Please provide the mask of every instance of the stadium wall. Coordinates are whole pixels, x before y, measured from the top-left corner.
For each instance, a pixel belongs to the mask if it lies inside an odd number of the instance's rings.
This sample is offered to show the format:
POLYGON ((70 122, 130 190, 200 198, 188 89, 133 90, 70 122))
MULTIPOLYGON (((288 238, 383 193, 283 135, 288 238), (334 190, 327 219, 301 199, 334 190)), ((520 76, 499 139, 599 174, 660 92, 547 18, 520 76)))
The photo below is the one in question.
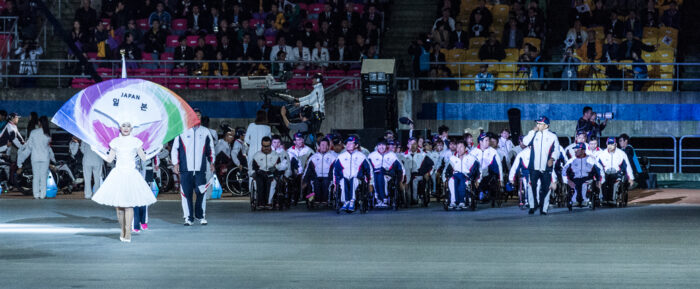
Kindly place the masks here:
POLYGON ((685 135, 700 134, 700 92, 665 93, 631 92, 565 92, 553 91, 531 92, 490 92, 486 93, 445 91, 400 91, 398 94, 399 116, 414 116, 417 128, 435 129, 442 124, 446 124, 455 132, 454 128, 476 130, 480 127, 488 131, 490 127, 501 127, 508 122, 507 110, 511 108, 521 109, 523 131, 529 131, 535 125, 530 121, 541 115, 546 115, 552 120, 551 129, 560 135, 569 136, 574 134, 577 120, 581 117, 583 107, 589 105, 597 112, 613 112, 615 117, 603 132, 604 135, 618 135, 622 133, 633 135, 670 135, 678 137, 685 135))

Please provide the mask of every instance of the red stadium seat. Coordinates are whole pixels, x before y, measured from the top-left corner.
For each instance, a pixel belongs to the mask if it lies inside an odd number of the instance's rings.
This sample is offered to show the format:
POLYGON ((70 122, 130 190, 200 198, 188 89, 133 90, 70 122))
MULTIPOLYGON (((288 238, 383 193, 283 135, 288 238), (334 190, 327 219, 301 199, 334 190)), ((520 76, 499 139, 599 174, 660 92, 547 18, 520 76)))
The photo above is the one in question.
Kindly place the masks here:
POLYGON ((359 78, 361 75, 360 70, 351 70, 346 73, 346 76, 349 76, 358 78, 358 81, 354 81, 351 83, 345 85, 345 89, 358 89, 359 82, 359 78))
POLYGON ((310 5, 309 5, 307 10, 308 12, 308 14, 319 14, 323 12, 324 8, 324 4, 318 3, 310 5))
POLYGON ((110 25, 111 21, 109 18, 102 18, 100 22, 105 28, 110 25))
POLYGON ((152 71, 152 75, 157 77, 149 79, 152 81, 158 83, 162 85, 167 85, 169 81, 168 75, 169 77, 170 75, 170 69, 160 68, 152 71))
POLYGON ((266 36, 265 39, 266 46, 271 47, 275 45, 275 40, 276 40, 274 36, 266 36))
POLYGON ((93 80, 86 78, 76 78, 71 81, 71 87, 75 89, 83 89, 95 83, 94 80, 93 80))
POLYGON ((179 46, 179 40, 178 42, 179 36, 175 35, 168 35, 166 39, 166 47, 175 47, 179 46))
POLYGON ((225 87, 225 86, 222 79, 209 79, 208 81, 207 88, 210 89, 224 89, 225 87))
POLYGON ((223 79, 222 82, 225 87, 225 88, 230 89, 236 90, 240 89, 240 85, 239 80, 238 78, 231 78, 229 79, 223 79))
POLYGON ((193 35, 189 36, 187 36, 186 40, 187 46, 191 47, 195 47, 196 46, 198 42, 199 36, 193 35))
POLYGON ((205 79, 191 79, 189 82, 188 88, 191 89, 205 89, 207 86, 207 80, 205 79))
POLYGON ((139 19, 135 20, 136 25, 140 30, 145 31, 149 30, 150 28, 150 23, 148 23, 148 19, 139 19))
POLYGON ((97 54, 96 52, 89 52, 87 53, 88 59, 89 60, 96 60, 98 59, 97 54))
POLYGON ((252 27, 256 27, 258 25, 264 25, 264 21, 263 20, 255 19, 250 19, 249 21, 249 25, 252 27))
POLYGON ((205 41, 207 45, 212 45, 210 46, 216 47, 217 45, 217 40, 216 35, 212 34, 210 34, 205 36, 205 41))
POLYGON ((362 4, 354 4, 353 6, 352 4, 353 11, 356 12, 361 15, 364 13, 364 5, 362 4))
POLYGON ((177 68, 172 70, 172 75, 177 76, 187 76, 188 74, 188 73, 187 69, 181 68, 177 68))
POLYGON ((312 29, 314 32, 318 32, 319 28, 318 20, 316 19, 312 19, 314 20, 307 20, 306 23, 311 23, 312 25, 312 29))
POLYGON ((171 25, 172 25, 172 29, 176 31, 183 31, 187 30, 187 19, 173 19, 171 25))
POLYGON ((160 56, 160 60, 163 60, 170 61, 174 60, 174 56, 173 53, 162 53, 160 56))
POLYGON ((188 88, 186 84, 178 83, 170 83, 172 84, 168 84, 167 87, 172 90, 176 90, 188 88))

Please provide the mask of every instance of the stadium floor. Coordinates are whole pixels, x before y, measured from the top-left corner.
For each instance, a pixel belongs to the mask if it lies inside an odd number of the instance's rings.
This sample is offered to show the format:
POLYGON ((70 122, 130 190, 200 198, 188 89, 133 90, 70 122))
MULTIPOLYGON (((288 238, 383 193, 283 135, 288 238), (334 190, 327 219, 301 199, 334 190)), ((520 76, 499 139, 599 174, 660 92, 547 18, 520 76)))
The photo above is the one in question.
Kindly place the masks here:
POLYGON ((244 201, 218 201, 207 204, 209 226, 184 227, 181 222, 181 205, 179 201, 160 201, 151 207, 150 230, 133 236, 132 243, 120 243, 114 209, 85 200, 45 200, 1 199, 0 204, 0 278, 5 288, 386 288, 693 288, 700 278, 700 206, 635 204, 623 209, 576 210, 572 214, 564 209, 553 209, 548 216, 531 216, 515 207, 496 209, 481 207, 478 211, 446 212, 439 206, 397 211, 374 211, 367 214, 337 215, 332 211, 308 211, 302 205, 286 212, 250 212, 244 201))

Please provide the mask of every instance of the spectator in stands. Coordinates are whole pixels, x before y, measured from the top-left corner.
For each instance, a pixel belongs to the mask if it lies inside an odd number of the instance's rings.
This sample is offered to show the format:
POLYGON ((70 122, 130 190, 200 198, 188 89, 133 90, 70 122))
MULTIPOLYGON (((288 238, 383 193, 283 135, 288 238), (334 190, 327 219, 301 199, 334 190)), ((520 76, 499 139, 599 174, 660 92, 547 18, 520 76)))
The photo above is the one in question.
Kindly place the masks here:
POLYGON ((144 51, 147 53, 151 53, 154 59, 159 59, 160 54, 164 52, 165 48, 165 44, 167 36, 165 31, 161 27, 159 20, 155 19, 152 23, 151 29, 147 33, 145 36, 145 42, 144 51))
POLYGON ((111 24, 115 29, 119 31, 123 31, 126 27, 130 18, 131 18, 122 0, 117 3, 111 18, 111 24))
POLYGON ((424 38, 422 34, 418 39, 412 42, 408 49, 408 52, 412 59, 412 76, 422 76, 430 70, 429 61, 430 63, 430 53, 427 51, 426 46, 423 40, 424 38))
POLYGON ((43 54, 43 50, 41 46, 39 46, 32 40, 23 40, 21 45, 15 50, 14 55, 16 58, 20 59, 18 74, 29 76, 20 78, 22 87, 34 87, 37 79, 31 76, 38 74, 38 64, 36 60, 39 56, 43 54))
MULTIPOLYGON (((366 13, 363 15, 361 23, 365 23, 369 22, 373 23, 376 27, 381 27, 383 21, 382 19, 382 15, 377 10, 375 5, 374 4, 370 4, 366 13)), ((452 25, 451 28, 452 32, 454 29, 454 25, 452 25)))
POLYGON ((152 13, 154 11, 157 9, 155 4, 153 1, 149 0, 144 0, 142 4, 135 5, 138 7, 133 7, 134 5, 130 3, 126 6, 131 9, 133 14, 136 19, 148 19, 152 13))
POLYGON ((195 59, 194 57, 195 62, 191 63, 189 67, 190 75, 197 76, 205 76, 209 75, 209 66, 208 62, 205 61, 205 52, 201 49, 197 49, 195 53, 195 59))
MULTIPOLYGON (((527 33, 525 37, 533 37, 542 39, 544 35, 544 27, 545 23, 542 15, 538 14, 537 9, 532 6, 528 11, 527 33)), ((535 1, 530 3, 536 3, 535 1)))
POLYGON ((609 11, 605 9, 604 10, 603 1, 601 0, 596 0, 595 5, 595 9, 593 10, 589 28, 601 26, 603 26, 603 27, 608 23, 609 19, 609 11))
POLYGON ((211 26, 210 22, 207 16, 200 12, 200 5, 192 5, 192 13, 187 16, 188 21, 188 33, 191 35, 196 35, 207 34, 211 26))
POLYGON ((364 37, 360 34, 357 34, 355 38, 355 42, 351 48, 351 59, 356 60, 357 60, 363 57, 362 53, 363 54, 368 46, 365 41, 364 37))
POLYGON ((534 79, 539 79, 544 77, 544 67, 539 65, 534 64, 535 63, 540 62, 541 56, 538 52, 537 48, 533 46, 528 47, 529 53, 530 62, 534 63, 530 66, 530 73, 529 78, 531 79, 528 83, 528 90, 538 91, 542 89, 542 81, 536 80, 534 79))
POLYGON ((236 30, 237 35, 237 39, 235 40, 239 43, 242 42, 244 35, 248 33, 251 38, 255 38, 256 32, 254 28, 250 26, 250 23, 248 19, 244 19, 241 23, 241 24, 237 31, 236 30))
POLYGON ((576 55, 586 62, 594 62, 600 60, 602 56, 602 49, 603 45, 601 41, 597 39, 596 35, 596 31, 591 28, 588 32, 588 42, 587 42, 576 50, 576 55))
POLYGON ((569 12, 570 18, 570 25, 573 25, 575 21, 579 20, 583 26, 589 26, 592 18, 593 14, 590 7, 585 3, 581 0, 575 0, 572 6, 570 13, 569 12))
POLYGON ((316 39, 321 42, 323 46, 329 46, 333 41, 335 33, 331 30, 330 24, 327 22, 323 21, 321 23, 319 31, 317 32, 316 39))
POLYGON ((578 49, 588 42, 588 33, 582 29, 581 20, 576 20, 573 27, 568 31, 565 42, 566 47, 573 47, 574 49, 578 49))
POLYGON ((514 48, 518 49, 522 47, 524 35, 521 29, 518 28, 517 22, 515 18, 511 18, 504 28, 502 38, 502 44, 507 48, 514 48))
POLYGON ((190 15, 193 8, 193 2, 190 0, 181 0, 183 1, 178 1, 176 6, 175 15, 177 15, 176 18, 187 17, 190 15))
POLYGON ((343 20, 347 21, 349 25, 347 26, 352 27, 358 27, 361 20, 359 13, 355 12, 354 12, 352 3, 348 1, 345 5, 345 9, 343 13, 343 18, 341 21, 341 26, 342 24, 342 20, 343 20))
POLYGON ((137 45, 141 45, 143 42, 143 32, 137 27, 134 19, 129 19, 127 23, 127 25, 126 29, 123 33, 129 33, 133 36, 134 40, 134 41, 137 45))
POLYGON ((86 32, 84 32, 79 21, 75 20, 73 23, 73 27, 71 31, 71 39, 74 44, 80 49, 83 50, 85 44, 88 40, 88 36, 86 32))
POLYGON ((617 61, 620 57, 619 46, 614 39, 612 34, 608 33, 605 38, 605 42, 602 47, 602 62, 610 62, 617 61))
POLYGON ((276 61, 272 63, 272 67, 271 72, 272 75, 278 77, 282 75, 286 71, 291 71, 292 69, 291 63, 287 62, 286 61, 286 55, 287 55, 285 51, 281 50, 277 52, 276 61))
POLYGON ((638 18, 635 10, 630 10, 627 19, 625 22, 625 33, 630 32, 632 32, 633 36, 640 39, 643 37, 643 27, 642 23, 638 18))
POLYGON ((309 65, 309 61, 311 60, 311 54, 309 48, 304 46, 302 40, 296 40, 296 46, 293 48, 289 60, 298 62, 297 63, 296 69, 307 69, 309 65))
POLYGON ((161 27, 160 28, 165 31, 169 30, 171 25, 171 16, 169 12, 165 10, 164 4, 161 2, 156 3, 156 10, 149 15, 148 20, 150 26, 153 26, 154 21, 158 21, 161 27))
POLYGON ((197 45, 194 49, 195 53, 195 58, 196 56, 196 51, 198 50, 202 50, 204 54, 204 59, 209 60, 211 60, 215 58, 215 51, 213 47, 211 45, 207 44, 204 36, 200 36, 198 39, 197 45))
POLYGON ((254 55, 256 61, 257 60, 270 60, 271 58, 270 53, 271 55, 271 48, 267 47, 265 43, 265 40, 261 38, 258 38, 257 41, 256 51, 254 55))
POLYGON ((379 52, 376 45, 369 45, 366 52, 363 55, 363 59, 379 59, 380 57, 379 52))
POLYGON ((615 11, 611 11, 609 18, 609 20, 605 27, 606 34, 608 33, 613 35, 614 38, 622 38, 624 35, 624 24, 618 19, 618 15, 615 11))
POLYGON ((325 21, 330 25, 328 26, 335 26, 336 23, 339 24, 338 20, 338 16, 336 12, 334 12, 331 3, 327 2, 325 3, 324 4, 324 10, 318 17, 318 22, 321 23, 325 21))
MULTIPOLYGON (((482 19, 481 19, 480 23, 487 28, 490 27, 493 22, 493 17, 491 12, 485 7, 486 1, 484 0, 480 0, 477 7, 471 12, 469 22, 471 23, 475 23, 476 17, 478 15, 480 15, 482 19)), ((485 30, 488 31, 488 29, 485 30)))
MULTIPOLYGON (((284 15, 286 20, 286 24, 291 28, 295 28, 299 26, 302 19, 300 12, 299 6, 294 4, 289 4, 291 5, 285 5, 284 8, 284 15)), ((285 26, 283 24, 283 29, 281 30, 284 30, 285 26)))
POLYGON ((670 2, 669 7, 664 13, 662 17, 661 21, 664 26, 671 27, 678 29, 680 28, 680 14, 677 8, 677 2, 674 1, 670 2))
POLYGON ((278 35, 277 45, 273 46, 271 50, 270 56, 270 60, 273 61, 277 60, 277 56, 280 50, 286 53, 289 52, 291 53, 292 49, 292 47, 286 44, 286 37, 282 35, 280 35, 279 37, 278 35))
POLYGON ((633 87, 634 91, 641 91, 642 87, 646 84, 646 80, 648 77, 648 72, 646 63, 639 55, 636 51, 633 51, 632 54, 633 65, 632 66, 632 73, 633 71, 635 81, 633 83, 633 87))
POLYGON ((221 20, 225 18, 221 16, 217 6, 213 6, 211 7, 210 8, 210 14, 209 14, 211 27, 207 30, 214 33, 218 32, 218 29, 220 25, 221 20))
POLYGON ((133 36, 130 34, 125 34, 125 41, 119 46, 119 50, 125 50, 125 57, 127 61, 127 68, 132 69, 138 68, 137 63, 133 62, 129 62, 129 60, 142 60, 142 53, 141 51, 133 40, 133 36))
POLYGON ((229 70, 228 65, 224 60, 223 55, 221 51, 217 51, 216 58, 217 62, 214 62, 211 66, 212 74, 215 76, 228 76, 229 74, 229 70))
POLYGON ((450 40, 450 45, 447 47, 454 48, 459 48, 457 49, 467 48, 469 44, 468 35, 469 34, 465 32, 462 27, 462 23, 458 21, 455 25, 455 31, 451 33, 450 40))
POLYGON ((311 47, 313 46, 316 39, 316 34, 312 31, 313 27, 312 23, 308 22, 304 24, 304 28, 303 31, 298 39, 302 41, 303 46, 307 47, 311 47))
POLYGON ((96 10, 90 7, 90 0, 82 0, 82 6, 76 10, 75 15, 75 20, 79 21, 82 27, 83 27, 89 31, 93 30, 97 25, 98 22, 96 10))
POLYGON ((659 25, 658 14, 659 14, 658 9, 655 8, 655 1, 653 0, 649 0, 647 4, 647 8, 642 12, 643 19, 643 23, 644 27, 658 27, 659 25))
MULTIPOLYGON (((350 47, 346 47, 345 38, 341 36, 342 37, 338 37, 337 44, 335 48, 331 52, 330 56, 332 61, 353 61, 352 56, 353 54, 350 47)), ((347 70, 349 68, 349 64, 336 64, 337 69, 347 70)))
POLYGON ((652 52, 656 50, 655 46, 646 45, 638 39, 634 38, 634 37, 631 31, 626 32, 626 40, 622 42, 621 47, 621 54, 622 58, 627 59, 633 59, 632 54, 634 51, 637 55, 641 55, 641 50, 652 52))
POLYGON ((449 30, 450 31, 454 31, 455 29, 455 20, 451 17, 450 16, 450 10, 446 8, 442 10, 442 16, 435 21, 432 30, 434 31, 438 29, 440 24, 445 24, 449 30))
POLYGON ((217 41, 220 42, 222 37, 225 36, 231 41, 236 42, 237 40, 237 36, 233 30, 231 30, 228 21, 225 19, 221 19, 220 24, 218 30, 218 32, 216 32, 217 41))
POLYGON ((489 31, 489 26, 484 23, 483 18, 484 17, 480 14, 478 13, 474 15, 474 20, 469 22, 469 29, 470 35, 469 33, 470 38, 473 37, 484 37, 488 35, 489 31))
POLYGON ((272 4, 270 13, 268 15, 266 19, 267 23, 271 20, 274 25, 275 30, 281 30, 284 23, 286 23, 286 18, 285 20, 284 14, 280 9, 279 11, 278 5, 274 4, 272 4))
POLYGON ((322 45, 321 41, 317 40, 314 44, 314 47, 311 54, 311 59, 314 64, 314 68, 324 71, 330 66, 328 62, 330 59, 330 55, 328 49, 322 45))
POLYGON ((349 22, 345 19, 343 19, 337 33, 334 38, 335 40, 339 37, 343 37, 345 39, 354 39, 355 31, 350 27, 349 22))
POLYGON ((518 61, 519 62, 524 64, 519 64, 518 71, 518 77, 521 78, 525 78, 529 77, 530 73, 530 65, 525 63, 531 62, 530 56, 530 52, 529 52, 531 48, 535 47, 528 43, 523 44, 523 53, 519 56, 518 61))
MULTIPOLYGON (((366 26, 364 31, 362 35, 366 42, 365 44, 370 45, 378 45, 379 36, 379 32, 376 25, 372 22, 371 21, 366 23, 366 26)), ((449 42, 448 40, 448 44, 449 46, 449 42)))
POLYGON ((187 46, 187 41, 185 36, 179 36, 179 46, 175 48, 174 57, 175 62, 176 61, 175 68, 187 68, 188 64, 185 62, 176 62, 179 61, 186 61, 194 59, 194 52, 192 48, 187 46))
POLYGON ((492 60, 494 59, 500 61, 505 58, 505 51, 503 47, 500 42, 496 38, 495 33, 491 32, 486 43, 480 48, 479 53, 479 58, 482 60, 492 60))
POLYGON ((561 90, 572 91, 577 91, 577 80, 572 80, 578 77, 578 65, 581 61, 574 55, 574 51, 573 47, 567 47, 562 59, 562 63, 565 63, 564 68, 562 72, 562 86, 561 90))
POLYGON ((438 44, 442 47, 445 48, 449 48, 450 40, 450 31, 446 29, 446 24, 444 23, 439 23, 438 26, 437 30, 435 30, 431 33, 432 39, 433 42, 438 44))
POLYGON ((430 51, 430 63, 431 61, 430 68, 438 70, 442 69, 445 65, 446 59, 444 53, 441 52, 441 45, 438 43, 434 43, 430 51))
MULTIPOLYGON (((252 55, 254 50, 253 47, 249 47, 250 45, 246 46, 245 49, 240 50, 236 47, 232 46, 230 42, 228 37, 224 35, 221 40, 217 42, 217 46, 216 51, 222 53, 222 58, 225 60, 231 60, 235 59, 240 55, 252 55)), ((248 37, 248 43, 250 43, 250 37, 248 37)), ((245 41, 245 35, 244 38, 245 41)))
POLYGON ((528 22, 529 20, 527 16, 527 11, 518 3, 520 2, 516 2, 516 4, 514 4, 514 10, 512 10, 513 18, 515 18, 518 24, 518 27, 524 30, 528 27, 528 22), (518 10, 517 7, 522 7, 518 10))
POLYGON ((483 63, 480 67, 480 72, 476 75, 475 86, 475 91, 493 91, 495 84, 493 79, 493 75, 488 71, 488 65, 483 63))

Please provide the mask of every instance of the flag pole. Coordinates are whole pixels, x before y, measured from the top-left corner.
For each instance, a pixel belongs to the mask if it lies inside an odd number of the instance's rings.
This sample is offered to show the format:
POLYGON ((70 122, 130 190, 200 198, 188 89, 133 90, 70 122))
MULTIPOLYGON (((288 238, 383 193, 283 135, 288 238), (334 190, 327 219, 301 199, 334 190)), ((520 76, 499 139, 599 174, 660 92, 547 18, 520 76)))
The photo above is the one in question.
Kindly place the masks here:
POLYGON ((121 49, 120 51, 122 64, 121 77, 122 78, 127 78, 127 73, 125 57, 125 53, 126 53, 125 49, 121 49))

